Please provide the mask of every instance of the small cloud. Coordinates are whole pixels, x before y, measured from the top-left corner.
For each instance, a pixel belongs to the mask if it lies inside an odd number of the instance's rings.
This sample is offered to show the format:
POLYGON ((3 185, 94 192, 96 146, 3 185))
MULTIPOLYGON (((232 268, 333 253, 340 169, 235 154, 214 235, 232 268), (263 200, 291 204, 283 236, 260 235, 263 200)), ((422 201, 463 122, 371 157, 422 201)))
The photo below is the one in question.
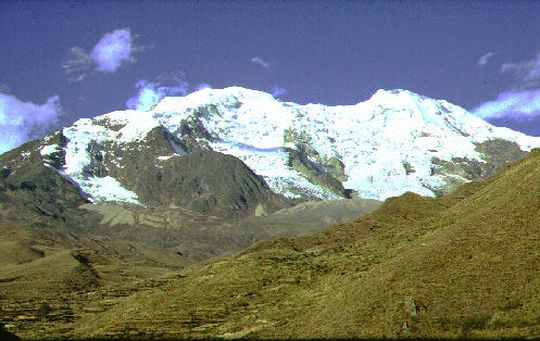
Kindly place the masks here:
POLYGON ((210 89, 212 88, 210 84, 206 83, 201 83, 199 84, 194 87, 194 91, 198 91, 204 89, 210 89))
POLYGON ((190 85, 177 76, 172 77, 172 84, 168 86, 163 84, 166 80, 162 80, 157 82, 149 82, 145 80, 139 80, 136 84, 137 94, 129 99, 126 103, 126 107, 129 109, 133 109, 141 111, 145 111, 149 110, 163 98, 167 96, 182 95, 182 96, 187 94, 190 85))
POLYGON ((133 43, 136 37, 130 32, 129 28, 115 30, 111 32, 104 34, 90 52, 86 52, 83 48, 78 47, 74 47, 70 49, 71 58, 65 61, 62 66, 70 81, 81 81, 87 78, 93 72, 114 73, 123 65, 136 62, 135 55, 136 53, 144 50, 144 47, 135 46, 133 43))
POLYGON ((271 70, 271 64, 263 60, 262 58, 258 57, 253 57, 251 60, 252 63, 263 67, 264 68, 269 71, 271 70))
POLYGON ((511 90, 500 93, 496 99, 483 103, 471 111, 478 116, 485 119, 495 119, 508 118, 514 120, 527 120, 540 117, 540 52, 533 59, 515 63, 506 63, 501 66, 501 72, 513 73, 517 80, 516 84, 511 90))
POLYGON ((23 143, 30 140, 43 137, 48 131, 57 125, 62 112, 58 96, 51 96, 45 103, 40 105, 32 102, 24 102, 11 95, 0 93, 0 154, 17 147, 23 143))
POLYGON ((272 96, 275 98, 285 95, 287 92, 288 91, 284 88, 277 86, 273 86, 271 90, 272 92, 272 96))
POLYGON ((501 72, 509 72, 514 74, 517 78, 519 82, 518 86, 519 88, 528 89, 534 88, 540 86, 540 53, 538 53, 535 58, 530 60, 517 63, 506 63, 501 66, 501 72))
POLYGON ((492 57, 497 53, 493 52, 488 52, 480 57, 477 63, 478 65, 478 66, 482 67, 486 65, 491 57, 492 57))
POLYGON ((133 38, 129 29, 119 29, 110 33, 106 33, 95 46, 92 51, 92 57, 97 64, 96 70, 109 73, 114 72, 124 63, 132 63, 136 61, 133 55, 133 51, 132 42, 133 38))
POLYGON ((486 102, 472 110, 473 113, 484 119, 510 118, 516 120, 526 120, 540 116, 540 89, 534 89, 536 90, 513 91, 501 93, 495 100, 486 102))
POLYGON ((62 66, 69 80, 77 82, 81 81, 87 78, 94 66, 94 61, 91 56, 91 55, 86 53, 85 51, 78 47, 74 47, 70 49, 70 53, 72 54, 72 58, 64 62, 62 66))

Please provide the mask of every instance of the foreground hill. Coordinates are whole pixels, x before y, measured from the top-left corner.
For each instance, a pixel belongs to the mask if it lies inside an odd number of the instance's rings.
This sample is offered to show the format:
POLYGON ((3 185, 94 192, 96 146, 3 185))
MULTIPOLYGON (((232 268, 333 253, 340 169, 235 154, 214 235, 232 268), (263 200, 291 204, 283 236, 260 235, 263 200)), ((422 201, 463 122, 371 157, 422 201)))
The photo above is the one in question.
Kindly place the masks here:
POLYGON ((410 193, 387 200, 379 210, 356 221, 305 237, 276 239, 259 243, 239 255, 191 267, 180 273, 180 277, 146 292, 131 296, 109 310, 84 315, 69 335, 79 337, 99 336, 182 337, 188 336, 257 337, 396 337, 403 336, 426 337, 540 337, 540 269, 537 265, 540 259, 540 151, 535 150, 530 156, 506 168, 487 180, 466 185, 451 195, 433 199, 410 193))

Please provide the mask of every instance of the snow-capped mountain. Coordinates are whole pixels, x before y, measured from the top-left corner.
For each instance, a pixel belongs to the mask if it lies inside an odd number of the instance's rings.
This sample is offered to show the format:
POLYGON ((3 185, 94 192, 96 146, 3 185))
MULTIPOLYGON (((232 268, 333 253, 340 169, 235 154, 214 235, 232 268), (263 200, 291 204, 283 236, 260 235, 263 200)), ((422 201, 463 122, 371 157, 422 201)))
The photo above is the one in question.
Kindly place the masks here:
POLYGON ((141 169, 162 181, 164 168, 174 173, 174 161, 195 150, 208 149, 236 156, 267 182, 271 189, 288 197, 315 198, 327 199, 357 195, 366 198, 383 199, 410 191, 423 195, 443 193, 464 182, 489 175, 505 162, 518 158, 531 148, 540 146, 540 139, 504 128, 494 127, 460 107, 441 100, 430 99, 406 90, 379 90, 369 100, 349 106, 302 105, 278 101, 267 93, 236 87, 223 89, 204 89, 183 97, 166 97, 147 112, 128 110, 80 120, 43 140, 39 150, 45 163, 55 168, 65 177, 78 184, 83 192, 93 201, 115 201, 145 204, 134 178, 141 169))

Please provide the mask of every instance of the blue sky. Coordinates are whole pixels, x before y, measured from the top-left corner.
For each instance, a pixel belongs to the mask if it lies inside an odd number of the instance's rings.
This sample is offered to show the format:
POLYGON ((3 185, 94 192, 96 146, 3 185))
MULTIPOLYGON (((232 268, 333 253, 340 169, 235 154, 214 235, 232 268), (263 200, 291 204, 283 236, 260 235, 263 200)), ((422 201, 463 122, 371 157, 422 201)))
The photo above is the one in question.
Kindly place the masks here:
POLYGON ((284 100, 301 103, 352 104, 368 99, 377 89, 404 88, 432 98, 444 99, 473 111, 491 122, 539 136, 540 129, 540 1, 193 1, 140 1, 0 2, 0 38, 2 42, 0 66, 0 137, 3 145, 15 145, 81 117, 89 117, 128 107, 141 108, 165 95, 183 95, 205 86, 218 88, 235 85, 267 91, 284 100))

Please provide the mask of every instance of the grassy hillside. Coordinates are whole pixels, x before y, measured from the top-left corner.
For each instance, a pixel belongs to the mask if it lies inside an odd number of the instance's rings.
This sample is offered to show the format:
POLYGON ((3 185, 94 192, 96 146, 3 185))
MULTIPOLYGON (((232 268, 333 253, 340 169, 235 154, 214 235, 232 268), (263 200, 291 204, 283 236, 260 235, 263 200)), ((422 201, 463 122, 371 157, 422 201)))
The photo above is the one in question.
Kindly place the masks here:
POLYGON ((150 290, 133 295, 107 311, 83 315, 68 335, 78 337, 101 336, 212 336, 235 337, 247 336, 300 337, 427 337, 488 337, 517 336, 540 337, 540 180, 540 151, 536 150, 528 157, 504 169, 486 181, 466 185, 452 195, 434 199, 424 198, 410 193, 386 201, 380 209, 351 223, 338 225, 329 230, 304 237, 275 239, 259 243, 235 257, 219 259, 184 269, 179 277, 150 290))

